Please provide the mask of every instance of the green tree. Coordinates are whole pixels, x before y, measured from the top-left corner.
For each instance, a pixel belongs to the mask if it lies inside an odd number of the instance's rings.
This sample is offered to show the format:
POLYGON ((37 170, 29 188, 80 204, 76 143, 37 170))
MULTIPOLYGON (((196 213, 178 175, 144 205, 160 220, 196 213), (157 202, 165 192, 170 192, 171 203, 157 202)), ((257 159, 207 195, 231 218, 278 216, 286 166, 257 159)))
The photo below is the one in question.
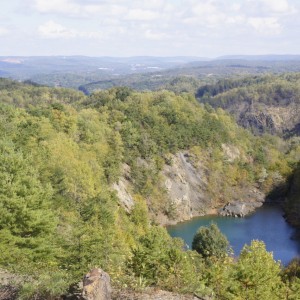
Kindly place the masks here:
POLYGON ((285 283, 285 299, 290 300, 295 300, 300 298, 300 259, 298 258, 294 258, 283 271, 281 275, 283 280, 285 283))
POLYGON ((140 238, 138 246, 133 251, 133 256, 128 262, 128 267, 135 276, 135 277, 149 285, 153 285, 154 284, 171 290, 188 291, 193 291, 199 283, 201 272, 198 271, 204 266, 198 254, 190 251, 184 252, 183 249, 183 241, 179 239, 172 239, 168 234, 164 228, 153 226, 146 235, 140 238))
POLYGON ((221 232, 216 224, 211 224, 210 226, 206 227, 203 226, 199 228, 193 239, 192 245, 192 249, 195 250, 205 258, 210 257, 218 257, 220 258, 226 256, 229 252, 229 243, 226 237, 221 232))
MULTIPOLYGON (((41 266, 43 262, 54 261, 54 256, 53 235, 56 229, 57 223, 56 219, 50 208, 50 202, 52 191, 49 185, 43 186, 40 181, 36 172, 28 159, 24 157, 21 151, 16 151, 12 142, 0 140, 0 236, 1 240, 0 249, 1 253, 0 260, 0 265, 9 268, 13 265, 20 271, 27 266, 38 266, 37 261, 41 266)), ((28 268, 27 271, 32 271, 28 268)))
POLYGON ((263 242, 253 240, 250 245, 245 245, 235 266, 235 270, 232 278, 235 280, 236 284, 233 289, 235 294, 240 297, 239 299, 257 300, 258 299, 262 300, 275 299, 284 299, 282 294, 283 290, 283 282, 281 281, 280 272, 281 272, 280 263, 274 260, 272 253, 266 251, 265 245, 263 242))

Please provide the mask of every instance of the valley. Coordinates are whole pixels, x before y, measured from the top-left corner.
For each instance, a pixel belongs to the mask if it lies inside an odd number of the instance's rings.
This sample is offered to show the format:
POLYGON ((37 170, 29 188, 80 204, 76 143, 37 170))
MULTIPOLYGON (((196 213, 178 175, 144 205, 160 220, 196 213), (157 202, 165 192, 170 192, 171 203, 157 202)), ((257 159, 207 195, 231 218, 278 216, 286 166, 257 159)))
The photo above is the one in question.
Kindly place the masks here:
MULTIPOLYGON (((299 292, 299 277, 292 270, 300 268, 297 258, 290 262, 294 255, 299 255, 298 241, 290 241, 287 256, 272 256, 269 251, 273 249, 266 238, 272 236, 265 230, 266 236, 254 235, 250 239, 266 239, 265 243, 243 240, 238 246, 228 237, 241 256, 204 257, 195 251, 186 250, 183 240, 172 239, 164 227, 211 214, 223 215, 228 217, 212 217, 217 220, 233 220, 233 228, 242 230, 244 221, 253 220, 240 235, 244 236, 252 229, 257 233, 269 226, 271 232, 276 225, 279 240, 273 241, 273 245, 280 243, 287 245, 293 229, 280 218, 282 213, 294 228, 299 227, 299 205, 298 176, 300 155, 299 124, 299 74, 289 69, 289 61, 277 61, 283 70, 288 69, 290 73, 271 74, 227 73, 226 68, 221 68, 217 76, 196 76, 187 80, 184 73, 168 82, 163 78, 164 87, 132 89, 131 85, 97 89, 84 93, 76 88, 50 87, 28 80, 23 82, 0 78, 0 112, 1 124, 0 163, 1 173, 0 200, 1 207, 0 228, 0 269, 28 278, 18 288, 22 299, 44 299, 66 295, 70 286, 79 281, 89 268, 99 266, 109 273, 115 292, 140 291, 147 287, 156 287, 173 292, 206 297, 215 293, 219 299, 243 294, 243 279, 239 269, 246 270, 245 276, 263 266, 257 274, 256 283, 260 287, 260 276, 266 276, 262 290, 272 296, 275 289, 279 300, 286 291, 293 296, 299 292), (267 214, 258 214, 265 209, 264 203, 275 203, 283 208, 282 212, 270 212, 273 226, 264 224, 267 214), (253 253, 256 265, 250 261, 253 253), (282 259, 284 266, 276 260, 282 259)), ((145 76, 145 83, 149 74, 127 75, 138 86, 141 82, 133 76, 145 76)), ((167 72, 180 72, 174 67, 167 72)), ((258 64, 249 59, 248 64, 258 64)), ((218 69, 223 62, 217 62, 218 69)))

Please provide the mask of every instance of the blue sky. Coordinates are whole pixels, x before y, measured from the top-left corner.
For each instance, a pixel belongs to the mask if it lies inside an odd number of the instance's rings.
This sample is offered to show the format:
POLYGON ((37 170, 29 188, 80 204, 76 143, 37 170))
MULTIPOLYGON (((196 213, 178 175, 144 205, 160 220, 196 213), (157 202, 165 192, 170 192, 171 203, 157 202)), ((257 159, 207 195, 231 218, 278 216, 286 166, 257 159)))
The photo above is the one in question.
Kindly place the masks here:
POLYGON ((300 54, 300 0, 145 0, 1 0, 0 23, 0 55, 76 55, 99 56, 131 56, 140 55, 163 56, 173 56, 180 55, 214 57, 229 54, 300 54))

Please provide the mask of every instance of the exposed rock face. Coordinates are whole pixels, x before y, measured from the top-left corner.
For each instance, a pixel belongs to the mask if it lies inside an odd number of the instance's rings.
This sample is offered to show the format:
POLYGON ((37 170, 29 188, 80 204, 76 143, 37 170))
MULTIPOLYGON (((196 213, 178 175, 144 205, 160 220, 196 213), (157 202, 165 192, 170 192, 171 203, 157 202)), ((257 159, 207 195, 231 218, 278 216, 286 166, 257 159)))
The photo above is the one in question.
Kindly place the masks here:
POLYGON ((190 162, 188 153, 180 152, 172 157, 172 165, 165 165, 162 172, 165 187, 170 200, 178 216, 178 221, 187 220, 195 216, 206 214, 211 207, 211 201, 208 194, 206 192, 207 181, 203 168, 197 168, 190 162))
MULTIPOLYGON (((167 225, 172 224, 190 219, 194 217, 209 214, 214 214, 218 213, 224 216, 237 216, 241 217, 253 212, 256 208, 261 206, 265 199, 265 195, 256 188, 250 185, 232 186, 230 193, 231 195, 226 194, 227 200, 222 196, 222 188, 212 190, 209 185, 209 180, 212 172, 207 165, 208 162, 207 157, 200 161, 195 155, 188 151, 183 151, 174 155, 170 154, 160 174, 160 184, 164 194, 168 206, 164 212, 162 211, 153 215, 156 221, 162 225, 167 225), (231 201, 225 207, 221 207, 228 201, 231 201)), ((135 204, 134 200, 131 194, 133 189, 129 166, 123 165, 123 176, 112 186, 117 193, 120 204, 129 214, 135 204)), ((223 159, 229 163, 234 163, 235 160, 243 158, 245 160, 247 159, 236 146, 227 144, 222 144, 223 159)), ((138 164, 147 168, 150 164, 138 157, 138 164)))
POLYGON ((246 203, 240 202, 233 202, 235 203, 230 203, 226 204, 223 208, 219 210, 219 214, 222 216, 243 217, 253 212, 256 208, 260 207, 263 203, 255 202, 246 203))
POLYGON ((240 153, 239 149, 231 145, 223 144, 222 145, 222 149, 224 154, 224 158, 230 163, 234 162, 235 160, 239 158, 241 154, 240 153))
POLYGON ((244 217, 245 216, 253 212, 258 208, 262 206, 265 201, 265 194, 264 194, 257 189, 256 188, 252 188, 244 195, 243 199, 229 203, 228 203, 217 212, 222 216, 244 217))
POLYGON ((121 177, 118 183, 114 183, 113 186, 114 190, 117 192, 117 197, 118 195, 119 202, 124 208, 127 212, 130 212, 132 209, 134 205, 134 201, 128 190, 128 185, 129 187, 128 181, 124 178, 121 177))
POLYGON ((242 103, 240 104, 231 106, 225 109, 234 115, 238 123, 242 126, 246 128, 251 129, 254 133, 259 134, 268 133, 283 136, 300 135, 300 106, 295 103, 290 104, 285 106, 266 105, 262 103, 257 103, 251 104, 242 103))
POLYGON ((118 182, 113 184, 113 188, 117 193, 120 205, 129 213, 132 209, 134 205, 134 201, 131 195, 130 194, 129 189, 130 183, 128 179, 129 177, 130 170, 128 165, 124 164, 123 167, 123 176, 121 177, 120 178, 118 182))
POLYGON ((248 193, 244 195, 244 198, 239 201, 234 201, 230 203, 227 203, 223 208, 219 209, 218 213, 222 216, 244 217, 245 216, 255 211, 258 207, 262 206, 265 201, 265 195, 261 192, 255 188, 254 188, 248 191, 248 193))
POLYGON ((111 289, 110 278, 108 274, 102 270, 98 268, 96 268, 92 270, 84 277, 83 282, 83 289, 82 296, 84 300, 111 300, 111 294, 112 290, 111 289))
POLYGON ((239 124, 246 128, 250 128, 251 129, 257 133, 262 134, 265 132, 267 132, 271 134, 275 134, 276 133, 276 129, 278 130, 281 135, 283 130, 279 130, 281 129, 275 127, 275 124, 272 116, 267 114, 263 112, 255 112, 257 113, 245 112, 247 113, 241 115, 239 120, 239 124))

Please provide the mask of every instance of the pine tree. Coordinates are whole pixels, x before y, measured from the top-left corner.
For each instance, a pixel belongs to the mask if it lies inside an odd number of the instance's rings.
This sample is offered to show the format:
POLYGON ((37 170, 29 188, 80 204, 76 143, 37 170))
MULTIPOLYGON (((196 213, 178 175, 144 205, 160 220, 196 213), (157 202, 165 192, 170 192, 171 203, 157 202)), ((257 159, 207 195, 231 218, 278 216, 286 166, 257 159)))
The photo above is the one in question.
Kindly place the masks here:
POLYGON ((283 284, 280 277, 281 268, 280 267, 280 262, 276 262, 273 258, 272 253, 266 251, 265 244, 260 241, 252 241, 251 245, 245 245, 240 255, 238 262, 235 267, 235 271, 233 277, 236 281, 237 284, 235 292, 241 299, 245 299, 254 300, 258 299, 262 300, 275 299, 283 299, 282 292, 283 284))
POLYGON ((54 248, 51 238, 56 228, 56 219, 50 209, 51 187, 42 185, 34 168, 30 165, 30 161, 23 156, 22 152, 15 149, 12 142, 0 140, 0 237, 1 241, 0 246, 0 265, 9 268, 13 263, 16 268, 25 268, 38 261, 40 266, 45 262, 53 260, 54 248))

